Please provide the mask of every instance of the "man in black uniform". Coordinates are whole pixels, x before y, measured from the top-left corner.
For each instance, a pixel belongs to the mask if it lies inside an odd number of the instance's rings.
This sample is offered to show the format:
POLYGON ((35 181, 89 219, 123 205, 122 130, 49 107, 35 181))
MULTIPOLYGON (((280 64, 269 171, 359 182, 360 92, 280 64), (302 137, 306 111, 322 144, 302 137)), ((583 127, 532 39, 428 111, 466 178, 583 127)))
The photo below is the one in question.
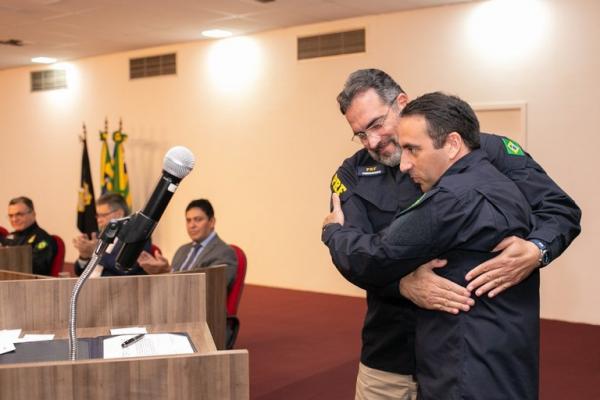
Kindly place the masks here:
MULTIPOLYGON (((408 176, 397 170, 401 153, 393 132, 399 122, 398 113, 407 103, 407 97, 398 84, 383 71, 371 69, 357 71, 350 75, 343 90, 338 97, 340 108, 364 148, 343 163, 332 179, 332 191, 339 194, 347 226, 359 229, 366 233, 374 233, 389 225, 396 211, 409 207, 421 193, 408 176)), ((353 274, 351 268, 338 257, 334 248, 330 247, 333 260, 340 272, 351 282, 367 290, 368 308, 362 334, 363 342, 357 386, 357 399, 412 398, 416 396, 412 376, 415 372, 414 351, 414 303, 423 308, 439 310, 455 314, 460 310, 467 311, 473 303, 464 287, 444 279, 431 271, 444 265, 445 260, 434 260, 401 279, 400 284, 392 283, 383 288, 368 286, 353 274)), ((532 242, 512 236, 505 239, 494 249, 502 253, 469 272, 469 290, 476 290, 477 296, 488 292, 492 296, 521 281, 540 265, 545 265, 562 253, 580 231, 580 210, 576 205, 517 144, 504 137, 481 134, 481 146, 497 169, 513 180, 524 194, 533 210, 535 228, 528 238, 532 242)))
MULTIPOLYGON (((512 181, 494 168, 483 151, 479 149, 479 124, 473 111, 463 100, 437 92, 425 95, 407 104, 402 112, 398 130, 398 141, 403 151, 400 169, 411 176, 424 193, 411 206, 397 214, 390 226, 378 234, 365 234, 359 229, 340 226, 345 221, 338 199, 334 198, 334 211, 326 220, 324 240, 332 248, 342 264, 350 266, 352 276, 369 286, 382 287, 395 282, 424 262, 437 257, 448 259, 449 265, 440 271, 447 278, 461 285, 466 285, 465 275, 474 267, 493 256, 492 249, 506 237, 513 235, 523 238, 527 237, 533 224, 527 200, 512 181)), ((481 298, 471 311, 454 316, 438 311, 418 310, 416 338, 417 376, 421 399, 538 399, 539 302, 539 270, 528 277, 497 298, 481 298)))
POLYGON ((31 199, 23 196, 9 200, 8 208, 8 216, 14 231, 2 239, 2 245, 7 246, 31 245, 32 249, 32 273, 42 275, 50 275, 53 260, 57 250, 55 242, 47 232, 38 226, 33 203, 31 199))

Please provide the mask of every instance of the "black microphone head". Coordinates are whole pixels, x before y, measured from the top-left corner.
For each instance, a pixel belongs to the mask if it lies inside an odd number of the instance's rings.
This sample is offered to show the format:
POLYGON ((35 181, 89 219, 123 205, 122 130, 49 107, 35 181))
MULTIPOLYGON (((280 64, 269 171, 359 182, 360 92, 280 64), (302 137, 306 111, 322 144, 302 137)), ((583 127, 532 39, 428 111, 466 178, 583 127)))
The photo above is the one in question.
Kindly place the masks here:
POLYGON ((175 146, 166 152, 163 162, 163 170, 177 178, 182 179, 190 173, 195 164, 195 156, 189 149, 183 146, 175 146))

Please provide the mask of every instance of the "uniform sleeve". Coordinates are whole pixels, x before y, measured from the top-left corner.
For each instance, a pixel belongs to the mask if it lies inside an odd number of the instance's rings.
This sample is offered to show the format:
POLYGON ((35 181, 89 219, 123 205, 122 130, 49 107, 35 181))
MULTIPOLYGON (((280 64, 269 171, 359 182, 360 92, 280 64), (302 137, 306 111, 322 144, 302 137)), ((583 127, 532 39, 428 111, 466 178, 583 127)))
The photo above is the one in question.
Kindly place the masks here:
MULTIPOLYGON (((337 223, 327 227, 324 233, 324 241, 338 253, 344 264, 349 266, 352 276, 364 284, 382 288, 397 281, 423 264, 451 250, 464 248, 470 251, 490 251, 509 232, 515 231, 511 220, 498 210, 502 208, 498 201, 473 190, 459 198, 454 194, 443 189, 436 188, 428 192, 413 205, 398 215, 388 228, 376 234, 364 234, 356 229, 343 227, 337 223)), ((527 213, 518 217, 527 219, 527 213)))
POLYGON ((429 198, 425 203, 399 215, 387 229, 375 234, 365 234, 357 229, 333 223, 324 230, 323 239, 335 256, 338 264, 344 266, 345 270, 343 274, 352 276, 353 281, 369 287, 375 287, 384 290, 391 284, 397 284, 400 279, 440 253, 441 245, 448 244, 453 236, 451 232, 441 233, 441 225, 452 226, 458 229, 463 225, 464 216, 459 207, 453 206, 454 202, 435 202, 446 206, 446 210, 435 207, 433 201, 429 198), (439 220, 438 213, 446 216, 444 221, 439 220))
MULTIPOLYGON (((375 233, 368 217, 368 213, 363 200, 354 194, 354 188, 356 184, 356 175, 352 173, 351 167, 345 163, 338 170, 332 179, 331 186, 332 193, 338 193, 340 197, 342 209, 345 217, 345 227, 355 230, 361 233, 371 234, 375 233)), ((353 270, 348 263, 348 258, 341 254, 333 247, 328 245, 329 250, 334 264, 343 277, 351 283, 361 288, 375 293, 381 296, 392 297, 401 297, 398 282, 393 282, 383 287, 377 287, 367 284, 362 280, 355 277, 352 272, 353 270)), ((323 240, 326 245, 328 244, 323 240)))
POLYGON ((573 199, 569 196, 550 178, 539 164, 528 154, 523 151, 519 145, 507 138, 494 135, 482 135, 482 148, 487 154, 494 166, 516 184, 527 200, 532 210, 533 216, 533 228, 527 239, 540 239, 548 243, 552 259, 557 258, 570 244, 577 237, 581 230, 580 222, 581 218, 581 211, 573 199))

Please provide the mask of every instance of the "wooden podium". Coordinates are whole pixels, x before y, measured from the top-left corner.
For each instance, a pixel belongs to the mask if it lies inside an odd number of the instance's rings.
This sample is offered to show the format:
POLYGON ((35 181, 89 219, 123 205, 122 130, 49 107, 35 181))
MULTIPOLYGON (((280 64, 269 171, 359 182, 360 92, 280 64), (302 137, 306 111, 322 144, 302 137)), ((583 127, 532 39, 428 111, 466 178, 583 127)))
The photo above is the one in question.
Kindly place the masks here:
MULTIPOLYGON (((169 274, 150 276, 110 277, 87 280, 79 296, 77 337, 82 338, 109 335, 109 328, 145 326, 150 333, 167 332, 187 332, 197 350, 195 354, 128 358, 107 360, 101 359, 70 361, 65 354, 65 361, 37 362, 0 365, 0 399, 7 399, 145 399, 249 399, 248 355, 247 350, 217 351, 206 321, 206 275, 202 273, 188 274, 169 274)), ((76 279, 5 280, 0 283, 0 329, 22 328, 23 333, 54 333, 56 339, 68 338, 69 300, 76 279)))
POLYGON ((11 280, 15 280, 38 279, 52 279, 51 277, 43 275, 36 275, 28 273, 18 272, 7 270, 0 269, 0 281, 11 280))
POLYGON ((0 269, 32 274, 32 248, 28 244, 23 246, 14 246, 0 247, 0 269))

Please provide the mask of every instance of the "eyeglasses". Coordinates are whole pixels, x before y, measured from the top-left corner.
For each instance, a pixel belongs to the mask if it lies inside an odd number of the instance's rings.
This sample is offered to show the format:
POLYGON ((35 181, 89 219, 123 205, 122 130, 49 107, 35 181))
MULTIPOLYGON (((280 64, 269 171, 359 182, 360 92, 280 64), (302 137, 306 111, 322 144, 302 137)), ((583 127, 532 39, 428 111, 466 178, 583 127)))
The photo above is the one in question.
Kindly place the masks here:
POLYGON ((351 140, 354 141, 363 141, 367 139, 370 134, 376 133, 382 129, 389 115, 392 108, 393 109, 395 98, 389 105, 386 113, 373 121, 371 123, 365 130, 361 131, 355 132, 351 140))
POLYGON ((109 217, 109 216, 117 211, 116 209, 105 213, 97 213, 96 216, 97 219, 109 217))
POLYGON ((19 212, 11 214, 9 212, 8 217, 10 219, 17 218, 21 218, 25 216, 26 215, 30 214, 33 211, 29 210, 24 212, 19 212))

